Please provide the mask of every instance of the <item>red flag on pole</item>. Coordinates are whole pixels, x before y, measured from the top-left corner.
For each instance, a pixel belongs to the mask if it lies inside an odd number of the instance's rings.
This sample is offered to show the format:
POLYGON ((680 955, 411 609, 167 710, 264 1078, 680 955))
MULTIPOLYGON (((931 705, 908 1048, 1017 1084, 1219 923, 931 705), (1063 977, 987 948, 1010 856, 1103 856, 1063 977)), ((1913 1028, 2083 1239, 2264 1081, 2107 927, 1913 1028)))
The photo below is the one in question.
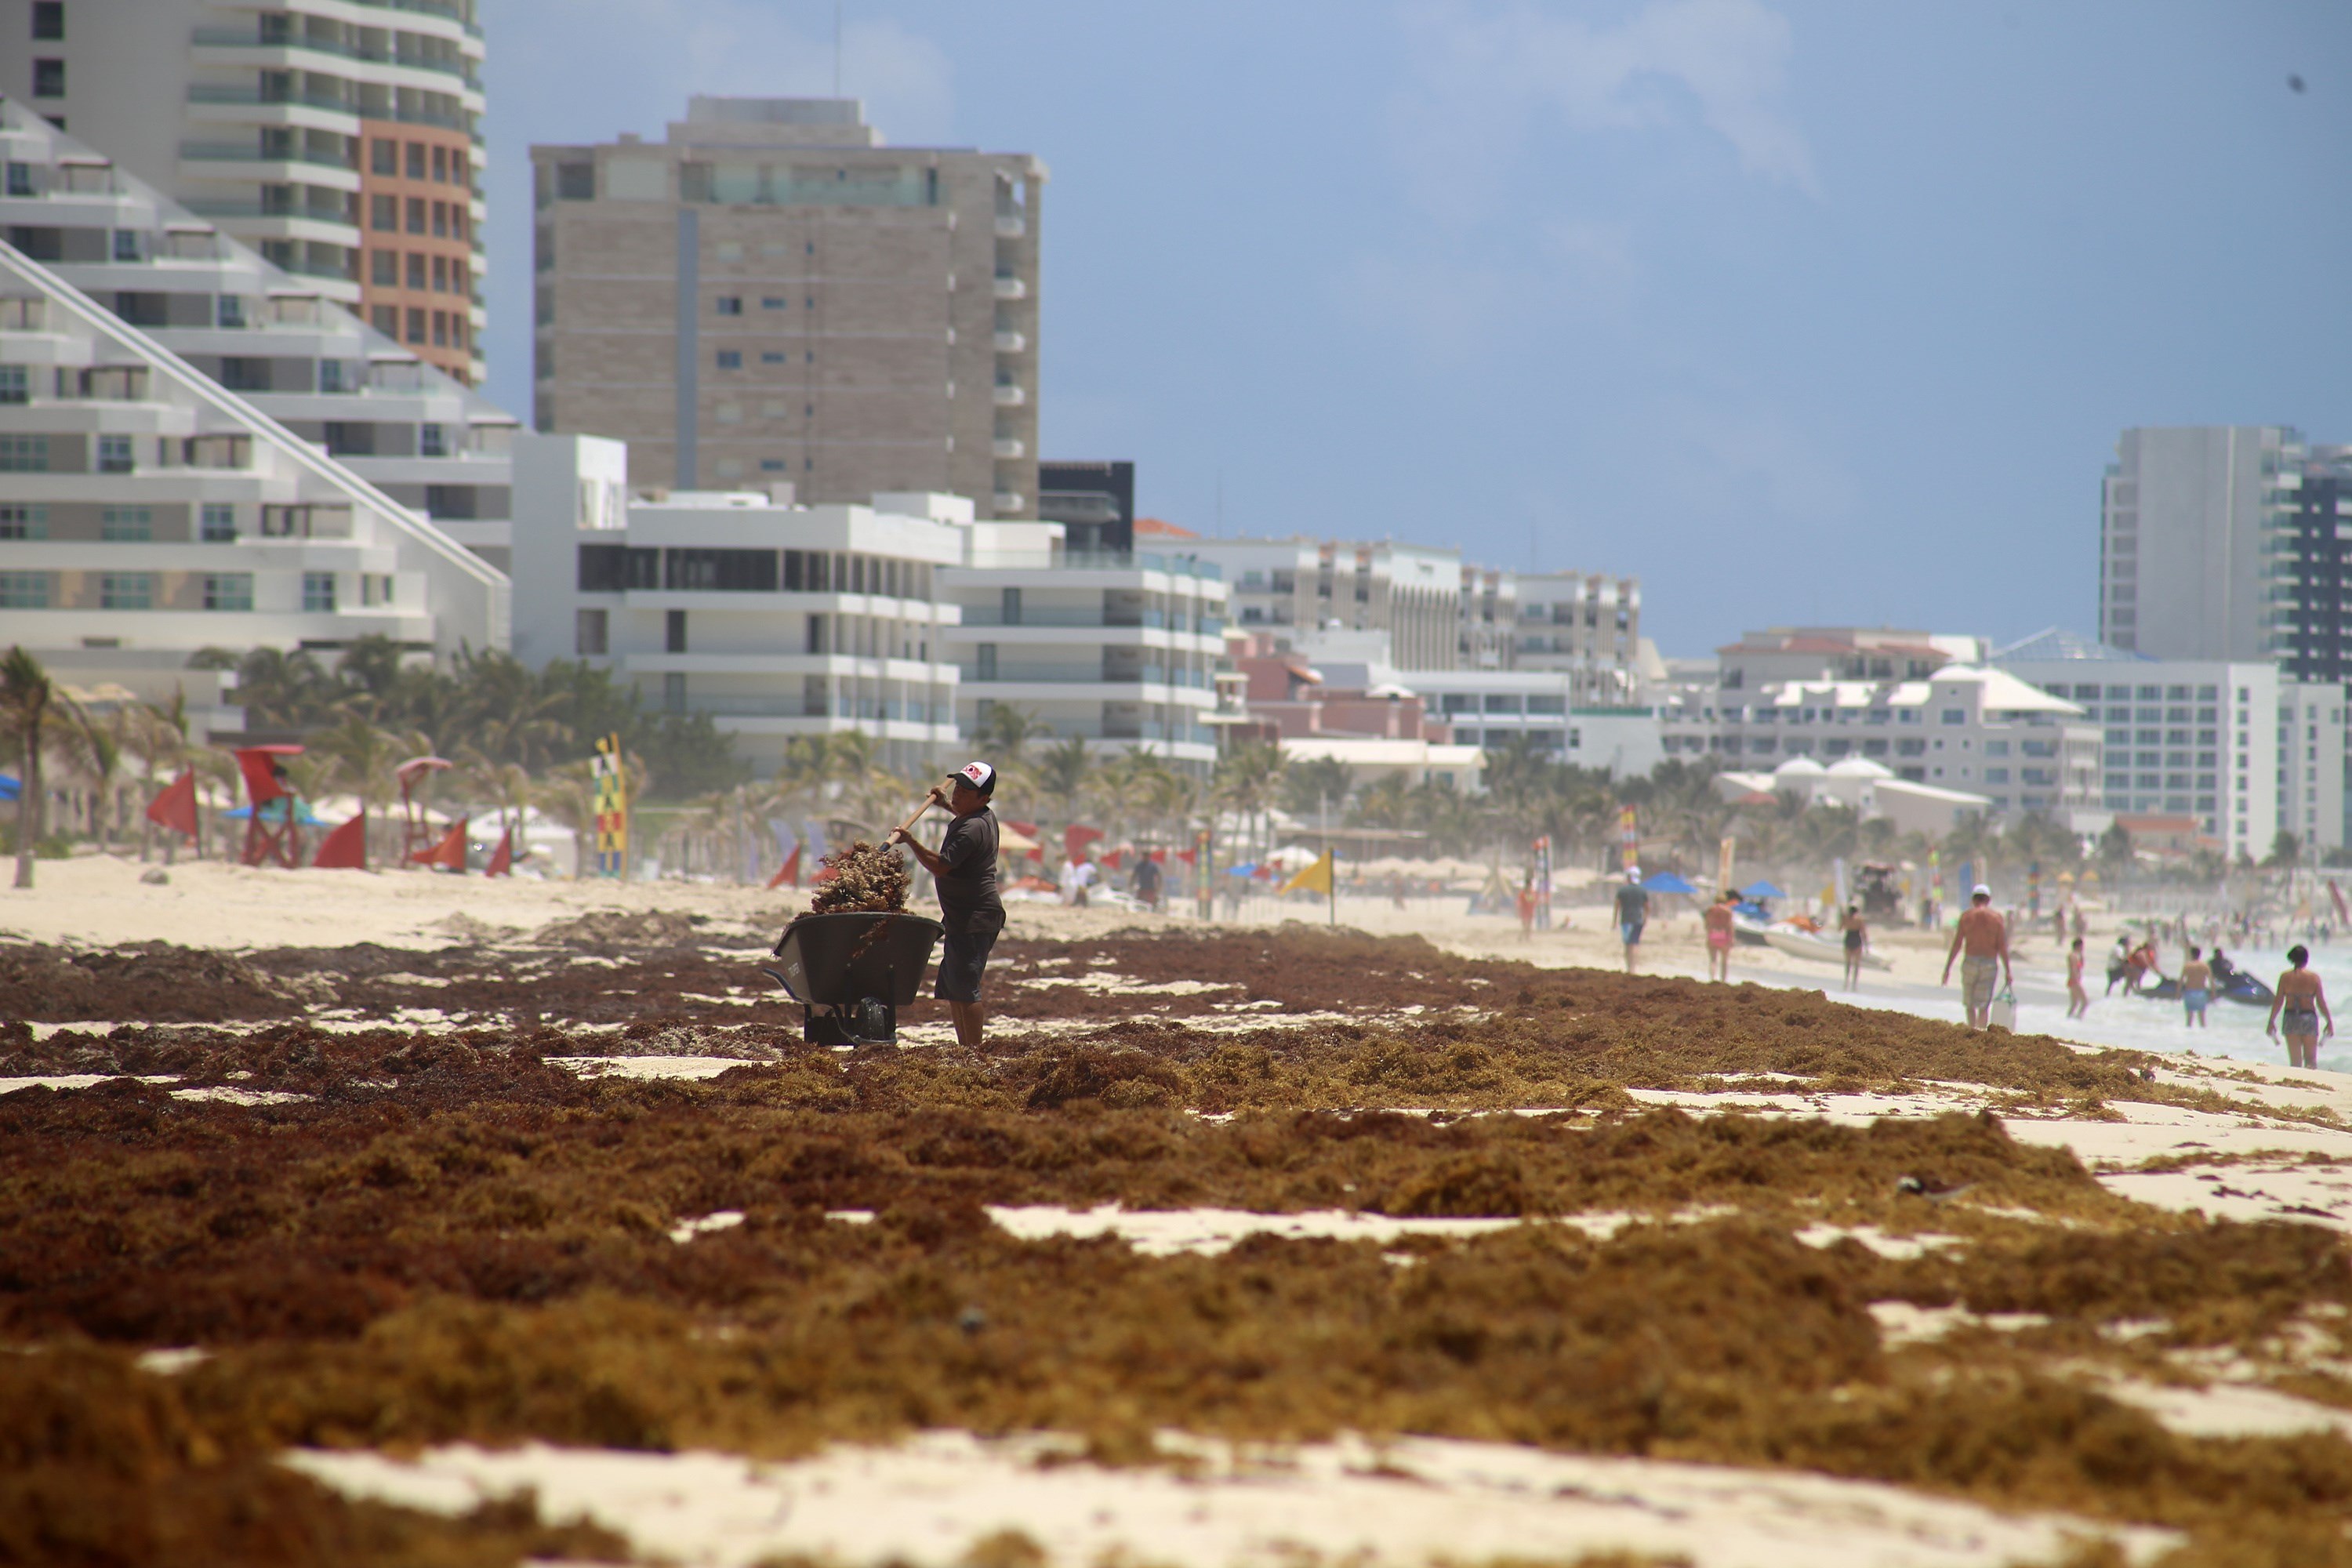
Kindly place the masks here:
POLYGON ((1126 851, 1122 849, 1111 851, 1101 858, 1100 863, 1105 869, 1116 871, 1120 868, 1126 851))
POLYGON ((499 841, 485 870, 486 879, 511 875, 512 855, 511 828, 502 830, 499 841))
POLYGON ((192 837, 197 835, 196 798, 194 775, 192 770, 182 772, 173 783, 163 789, 147 805, 145 815, 149 820, 192 837))
POLYGON ((432 847, 415 852, 410 857, 411 862, 462 871, 465 866, 468 818, 459 816, 451 826, 441 840, 432 847))
POLYGON ((1088 845, 1106 837, 1104 830, 1074 824, 1066 828, 1064 837, 1066 858, 1075 860, 1088 845))
POLYGON ((796 844, 791 854, 767 885, 768 889, 772 890, 789 882, 795 887, 799 887, 800 879, 801 847, 796 844))
POLYGON ((1188 848, 1176 851, 1178 859, 1187 865, 1197 865, 1198 859, 1198 854, 1196 849, 1188 848))
POLYGON ((331 831, 321 842, 312 864, 314 868, 366 869, 365 847, 366 816, 363 807, 360 814, 331 831))

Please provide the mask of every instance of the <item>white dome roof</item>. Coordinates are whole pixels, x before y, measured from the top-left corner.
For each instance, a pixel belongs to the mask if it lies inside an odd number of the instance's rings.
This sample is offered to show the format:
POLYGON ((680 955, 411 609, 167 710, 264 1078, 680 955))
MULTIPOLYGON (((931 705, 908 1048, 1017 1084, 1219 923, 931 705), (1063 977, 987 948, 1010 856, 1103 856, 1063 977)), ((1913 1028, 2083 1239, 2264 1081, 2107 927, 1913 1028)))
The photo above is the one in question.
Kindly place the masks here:
POLYGON ((1821 763, 1807 756, 1799 755, 1783 761, 1773 771, 1774 776, 1801 775, 1806 776, 1822 775, 1829 772, 1821 763))
POLYGON ((1893 770, 1883 764, 1864 757, 1849 756, 1832 764, 1826 770, 1829 775, 1842 777, 1888 778, 1895 776, 1893 770))

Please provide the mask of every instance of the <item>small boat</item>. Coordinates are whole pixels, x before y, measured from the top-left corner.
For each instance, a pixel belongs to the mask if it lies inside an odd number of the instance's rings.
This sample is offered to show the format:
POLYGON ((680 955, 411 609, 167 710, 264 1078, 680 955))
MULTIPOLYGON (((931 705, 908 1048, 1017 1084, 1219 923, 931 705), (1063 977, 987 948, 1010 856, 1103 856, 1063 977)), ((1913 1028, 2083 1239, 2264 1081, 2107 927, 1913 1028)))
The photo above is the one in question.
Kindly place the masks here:
MULTIPOLYGON (((1825 962, 1843 963, 1845 954, 1842 940, 1832 940, 1790 925, 1773 924, 1763 931, 1764 941, 1776 950, 1796 956, 1825 962)), ((1879 970, 1891 970, 1891 961, 1865 951, 1862 957, 1863 965, 1879 970)))

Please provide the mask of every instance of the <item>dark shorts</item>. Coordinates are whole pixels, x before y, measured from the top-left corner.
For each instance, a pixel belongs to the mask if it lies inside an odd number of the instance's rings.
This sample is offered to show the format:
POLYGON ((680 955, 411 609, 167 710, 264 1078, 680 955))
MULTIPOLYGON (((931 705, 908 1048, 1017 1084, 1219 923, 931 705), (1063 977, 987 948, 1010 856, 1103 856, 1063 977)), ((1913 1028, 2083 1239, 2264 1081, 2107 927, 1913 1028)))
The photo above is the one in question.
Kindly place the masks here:
POLYGON ((935 997, 947 1002, 978 1003, 984 967, 1000 929, 980 924, 970 933, 959 934, 950 931, 944 936, 935 987, 935 997))

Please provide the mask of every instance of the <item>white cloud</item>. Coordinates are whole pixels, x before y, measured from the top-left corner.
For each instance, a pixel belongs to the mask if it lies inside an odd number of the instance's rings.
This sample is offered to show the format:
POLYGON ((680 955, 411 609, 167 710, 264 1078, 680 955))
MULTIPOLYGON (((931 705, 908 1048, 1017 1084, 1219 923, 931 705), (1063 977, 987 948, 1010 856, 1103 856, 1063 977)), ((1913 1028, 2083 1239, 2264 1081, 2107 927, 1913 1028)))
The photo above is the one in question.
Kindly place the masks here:
POLYGON ((1792 37, 1787 19, 1757 0, 1651 0, 1616 24, 1601 25, 1554 15, 1521 0, 1496 5, 1475 0, 1411 0, 1403 14, 1419 79, 1400 108, 1398 126, 1403 155, 1423 201, 1439 215, 1465 221, 1492 203, 1514 175, 1509 167, 1529 130, 1547 115, 1584 130, 1671 129, 1695 119, 1729 145, 1743 171, 1817 196, 1821 190, 1806 140, 1781 103, 1792 37))

